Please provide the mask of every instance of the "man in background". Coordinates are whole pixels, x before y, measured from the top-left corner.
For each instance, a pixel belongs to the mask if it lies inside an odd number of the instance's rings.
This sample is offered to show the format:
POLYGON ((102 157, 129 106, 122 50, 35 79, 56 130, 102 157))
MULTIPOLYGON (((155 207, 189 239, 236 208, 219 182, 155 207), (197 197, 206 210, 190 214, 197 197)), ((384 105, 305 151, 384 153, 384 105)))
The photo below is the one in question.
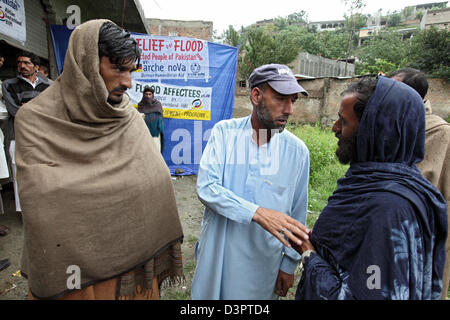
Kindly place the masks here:
POLYGON ((154 89, 149 86, 145 86, 143 95, 142 100, 138 103, 138 111, 144 114, 144 119, 155 142, 160 152, 163 152, 164 144, 164 131, 163 112, 163 108, 161 102, 157 100, 154 96, 154 89))
MULTIPOLYGON (((400 81, 408 85, 417 91, 424 100, 426 113, 426 126, 425 155, 423 161, 416 165, 422 173, 442 194, 447 202, 447 213, 450 218, 450 209, 449 205, 450 201, 450 124, 440 117, 432 113, 431 105, 430 101, 425 99, 429 86, 426 75, 418 70, 411 68, 405 68, 392 72, 389 77, 395 80, 400 81)), ((447 295, 450 278, 450 238, 448 237, 446 243, 446 260, 443 279, 443 286, 441 298, 443 300, 447 299, 447 295)))
POLYGON ((48 79, 48 80, 51 85, 54 81, 50 79, 49 74, 49 70, 47 66, 43 65, 42 64, 39 68, 39 72, 48 79))
MULTIPOLYGON (((3 97, 1 87, 2 83, 0 79, 0 123, 1 121, 0 131, 0 178, 5 178, 9 177, 9 175, 4 149, 4 137, 2 129, 4 120, 7 119, 7 114, 6 107, 3 101, 3 97)), ((6 269, 10 264, 9 259, 0 260, 0 271, 6 269)), ((9 227, 0 224, 0 236, 6 236, 9 232, 9 227)), ((4 56, 0 52, 0 70, 3 65, 5 60, 4 56)), ((2 199, 0 195, 0 214, 4 214, 2 199)), ((0 191, 2 188, 0 184, 0 191)))
POLYGON ((23 105, 33 99, 50 86, 50 84, 46 78, 39 74, 40 58, 31 52, 23 51, 17 55, 17 64, 18 76, 4 81, 2 85, 2 89, 5 102, 9 115, 8 122, 6 128, 6 150, 9 150, 14 187, 16 211, 21 213, 20 201, 18 191, 16 175, 15 146, 15 136, 14 123, 17 112, 23 105))

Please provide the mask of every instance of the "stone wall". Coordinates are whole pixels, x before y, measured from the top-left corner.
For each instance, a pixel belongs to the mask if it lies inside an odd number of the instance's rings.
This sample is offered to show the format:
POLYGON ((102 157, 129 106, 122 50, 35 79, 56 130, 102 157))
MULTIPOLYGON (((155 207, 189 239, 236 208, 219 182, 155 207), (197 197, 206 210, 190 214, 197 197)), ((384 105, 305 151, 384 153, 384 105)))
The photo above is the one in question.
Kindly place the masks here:
MULTIPOLYGON (((357 78, 347 79, 325 78, 320 79, 306 80, 300 80, 301 86, 305 88, 309 93, 309 97, 304 97, 302 94, 294 105, 294 112, 291 121, 300 124, 307 123, 312 124, 319 122, 325 125, 331 126, 336 121, 341 99, 340 94, 352 83, 360 80, 357 78)), ((450 116, 450 84, 444 80, 440 79, 429 79, 429 90, 426 99, 430 100, 433 111, 433 113, 445 119, 450 116)), ((252 107, 249 96, 250 94, 249 89, 241 88, 236 90, 234 117, 240 117, 249 115, 252 111, 252 107)))

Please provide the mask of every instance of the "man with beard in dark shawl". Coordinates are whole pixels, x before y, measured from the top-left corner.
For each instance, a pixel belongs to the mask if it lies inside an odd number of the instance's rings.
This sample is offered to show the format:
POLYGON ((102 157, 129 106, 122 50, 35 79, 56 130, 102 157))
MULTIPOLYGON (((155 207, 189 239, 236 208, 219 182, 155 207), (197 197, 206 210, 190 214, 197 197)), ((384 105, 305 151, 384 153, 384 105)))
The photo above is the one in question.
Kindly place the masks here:
POLYGON ((138 111, 145 115, 144 119, 157 146, 163 153, 164 143, 164 131, 163 112, 163 108, 161 103, 154 96, 154 89, 149 86, 145 86, 143 96, 141 100, 138 105, 138 111))
POLYGON ((332 128, 339 140, 337 154, 341 163, 350 163, 350 167, 344 178, 338 180, 338 187, 330 198, 316 223, 309 240, 303 241, 301 246, 293 245, 302 256, 303 272, 296 293, 296 299, 340 299, 344 300, 359 299, 439 299, 441 294, 447 232, 446 202, 438 190, 424 178, 415 165, 424 158, 425 140, 425 109, 421 98, 417 92, 405 84, 383 77, 376 79, 366 79, 350 86, 343 94, 338 119, 332 128))

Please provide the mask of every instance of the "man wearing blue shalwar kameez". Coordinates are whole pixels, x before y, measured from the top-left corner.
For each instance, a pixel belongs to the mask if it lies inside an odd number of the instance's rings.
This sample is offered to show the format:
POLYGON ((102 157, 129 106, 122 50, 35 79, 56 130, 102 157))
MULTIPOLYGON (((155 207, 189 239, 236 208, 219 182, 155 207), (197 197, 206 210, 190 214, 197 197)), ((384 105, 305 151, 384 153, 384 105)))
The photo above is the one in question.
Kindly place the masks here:
POLYGON ((308 238, 309 230, 304 226, 307 212, 307 195, 309 171, 309 152, 304 143, 288 131, 284 130, 299 92, 307 95, 306 91, 298 84, 290 69, 284 65, 271 64, 262 66, 254 70, 249 80, 251 88, 251 100, 254 107, 252 115, 244 118, 222 121, 214 127, 200 164, 197 186, 198 197, 206 207, 200 236, 196 248, 197 265, 191 290, 192 299, 215 300, 247 300, 251 299, 266 300, 286 295, 294 280, 294 275, 300 256, 290 245, 287 239, 296 243, 308 238))

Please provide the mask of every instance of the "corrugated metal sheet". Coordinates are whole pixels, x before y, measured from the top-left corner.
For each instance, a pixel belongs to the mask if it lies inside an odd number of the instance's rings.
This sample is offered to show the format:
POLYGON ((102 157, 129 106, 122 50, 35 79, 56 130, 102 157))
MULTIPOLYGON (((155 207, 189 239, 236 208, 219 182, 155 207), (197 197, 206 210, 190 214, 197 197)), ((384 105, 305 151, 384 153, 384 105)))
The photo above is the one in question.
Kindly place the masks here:
POLYGON ((46 15, 41 4, 39 0, 25 0, 25 5, 27 24, 27 39, 26 46, 28 50, 43 58, 48 59, 48 47, 47 28, 44 20, 43 19, 46 15))
POLYGON ((0 39, 6 40, 10 44, 18 48, 30 51, 43 58, 48 59, 48 47, 47 30, 46 25, 43 19, 46 15, 39 0, 25 0, 26 29, 27 30, 26 41, 24 45, 20 42, 2 34, 0 34, 0 39))

